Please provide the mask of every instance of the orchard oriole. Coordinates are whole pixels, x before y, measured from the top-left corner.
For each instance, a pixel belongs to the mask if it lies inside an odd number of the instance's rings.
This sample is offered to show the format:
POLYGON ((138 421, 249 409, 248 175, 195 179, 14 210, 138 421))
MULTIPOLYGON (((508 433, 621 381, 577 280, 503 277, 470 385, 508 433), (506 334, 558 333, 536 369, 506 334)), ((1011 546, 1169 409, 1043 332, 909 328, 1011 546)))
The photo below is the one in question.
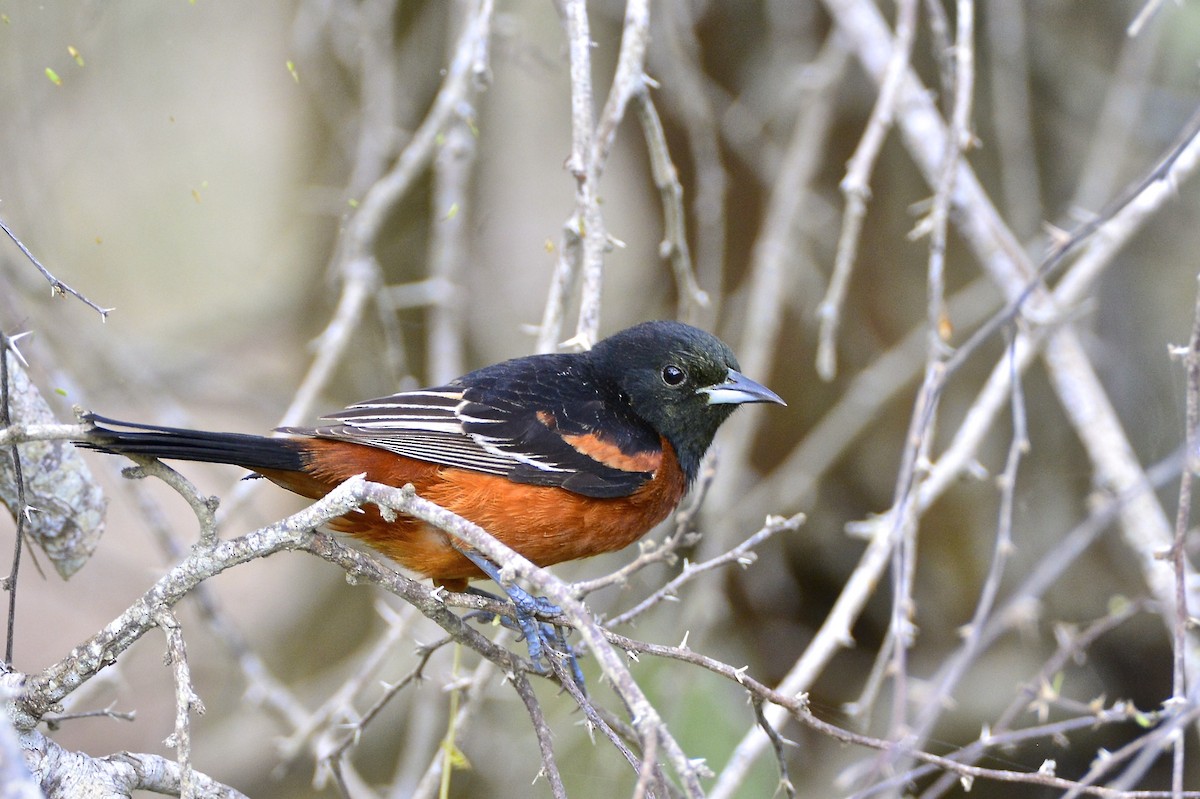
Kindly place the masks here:
MULTIPOLYGON (((103 451, 159 458, 234 464, 250 470, 295 493, 316 499, 353 475, 397 487, 412 483, 418 494, 479 525, 536 564, 544 566, 622 548, 645 534, 673 510, 693 480, 718 428, 739 404, 761 402, 785 404, 774 392, 742 375, 731 349, 711 334, 676 321, 647 322, 612 335, 585 352, 526 356, 485 367, 445 384, 354 404, 313 428, 281 428, 291 439, 125 423, 89 414, 96 431, 85 445, 103 451)), ((356 537, 398 563, 455 591, 465 590, 469 579, 498 576, 496 568, 477 553, 456 546, 445 533, 409 516, 386 522, 373 506, 335 520, 329 527, 356 537)), ((534 638, 526 621, 522 623, 534 653, 534 638)))

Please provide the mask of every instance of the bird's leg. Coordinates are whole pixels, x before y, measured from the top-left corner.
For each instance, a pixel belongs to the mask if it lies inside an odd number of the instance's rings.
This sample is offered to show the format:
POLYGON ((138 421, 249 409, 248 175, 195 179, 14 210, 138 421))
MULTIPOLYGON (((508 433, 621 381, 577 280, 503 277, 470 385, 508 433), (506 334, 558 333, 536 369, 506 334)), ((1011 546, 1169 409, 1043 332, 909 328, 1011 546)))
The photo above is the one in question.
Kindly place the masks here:
MULTIPOLYGON (((586 694, 586 683, 575 652, 567 640, 567 628, 560 625, 541 622, 542 640, 548 643, 552 636, 557 648, 569 662, 573 678, 577 686, 586 694)), ((506 627, 524 634, 524 630, 509 618, 481 610, 470 613, 467 617, 475 617, 490 621, 498 618, 500 623, 506 627)), ((466 593, 487 598, 502 603, 505 599, 480 588, 468 585, 465 590, 466 593)), ((543 597, 534 597, 543 609, 555 607, 543 597)))
POLYGON ((527 642, 531 659, 537 664, 541 661, 543 654, 542 648, 543 638, 535 616, 539 614, 550 615, 558 615, 562 610, 544 598, 535 597, 516 585, 502 581, 499 568, 484 556, 468 548, 454 547, 497 584, 505 593, 514 606, 517 623, 527 642))
MULTIPOLYGON (((566 640, 565 629, 557 625, 539 622, 536 616, 556 616, 561 614, 561 609, 544 597, 536 597, 514 584, 507 584, 501 580, 500 570, 493 562, 474 550, 454 546, 458 551, 480 569, 502 589, 514 606, 517 626, 526 639, 530 657, 535 665, 539 664, 545 654, 543 644, 554 643, 569 660, 575 682, 583 689, 585 682, 575 654, 566 640)), ((468 592, 497 599, 486 591, 468 586, 468 592)))

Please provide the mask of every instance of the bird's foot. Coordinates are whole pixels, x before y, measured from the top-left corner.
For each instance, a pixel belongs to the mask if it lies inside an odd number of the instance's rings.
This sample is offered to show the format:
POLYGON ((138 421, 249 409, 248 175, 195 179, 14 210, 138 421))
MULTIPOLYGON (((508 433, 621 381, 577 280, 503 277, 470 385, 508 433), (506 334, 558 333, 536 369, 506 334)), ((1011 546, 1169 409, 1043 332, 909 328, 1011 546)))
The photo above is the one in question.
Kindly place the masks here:
MULTIPOLYGON (((477 566, 502 589, 513 606, 516 622, 501 616, 500 623, 521 633, 527 644, 530 658, 536 668, 544 673, 543 658, 548 662, 550 657, 561 657, 568 663, 574 680, 581 690, 585 690, 584 678, 575 653, 567 640, 567 628, 540 619, 560 616, 563 610, 545 597, 535 596, 514 584, 500 580, 500 570, 495 564, 475 551, 463 549, 459 551, 477 566)), ((468 587, 468 592, 499 600, 500 598, 480 589, 468 587)))

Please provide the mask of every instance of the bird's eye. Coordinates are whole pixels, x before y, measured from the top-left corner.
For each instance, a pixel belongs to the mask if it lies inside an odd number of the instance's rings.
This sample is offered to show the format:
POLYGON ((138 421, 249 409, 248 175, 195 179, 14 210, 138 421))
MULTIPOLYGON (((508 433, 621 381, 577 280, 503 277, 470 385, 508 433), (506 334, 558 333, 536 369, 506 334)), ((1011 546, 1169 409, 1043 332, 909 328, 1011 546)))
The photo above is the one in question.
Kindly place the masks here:
POLYGON ((686 378, 686 374, 683 369, 673 364, 669 364, 663 368, 661 373, 662 379, 668 386, 677 386, 684 382, 686 378))

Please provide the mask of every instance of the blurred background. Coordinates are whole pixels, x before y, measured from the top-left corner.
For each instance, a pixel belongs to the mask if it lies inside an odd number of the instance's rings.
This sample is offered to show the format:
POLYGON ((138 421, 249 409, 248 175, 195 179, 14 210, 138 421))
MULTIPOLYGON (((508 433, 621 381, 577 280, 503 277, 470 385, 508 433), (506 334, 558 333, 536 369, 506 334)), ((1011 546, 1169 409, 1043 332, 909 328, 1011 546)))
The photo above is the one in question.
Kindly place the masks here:
MULTIPOLYGON (((0 248, 0 330, 34 333, 22 343, 33 379, 67 422, 72 404, 119 418, 256 433, 277 426, 307 371, 342 289, 338 244, 359 203, 420 126, 444 78, 471 2, 372 0, 0 3, 0 215, 55 275, 112 312, 105 321, 78 301, 51 297, 48 284, 7 240, 0 248)), ((688 245, 709 306, 690 309, 691 320, 721 335, 789 407, 745 410, 719 436, 718 473, 696 526, 705 536, 691 557, 713 557, 757 530, 767 514, 807 513, 806 525, 765 545, 752 568, 712 573, 623 633, 672 645, 690 631, 690 645, 773 685, 787 673, 823 621, 866 545, 844 528, 891 506, 923 357, 929 239, 910 237, 933 192, 895 131, 881 150, 837 340, 838 376, 826 382, 816 372, 817 311, 836 255, 844 202, 838 187, 877 98, 876 85, 837 39, 825 4, 800 0, 727 3, 668 0, 652 4, 647 70, 684 193, 688 245), (846 403, 865 373, 883 380, 860 413, 846 403), (835 410, 854 421, 824 429, 827 443, 800 449, 835 410)), ((377 246, 382 300, 356 318, 347 347, 306 417, 533 351, 576 185, 564 166, 572 146, 567 41, 556 4, 499 1, 458 154, 465 179, 426 169, 387 215, 377 246), (461 264, 433 292, 438 308, 413 303, 451 236, 461 264), (455 345, 435 337, 433 318, 450 309, 455 345)), ((1197 108, 1200 6, 1167 2, 1131 37, 1142 0, 977 3, 973 128, 979 143, 966 156, 1007 226, 1035 260, 1045 252, 1047 231, 1089 221, 1164 155, 1197 108)), ((1187 183, 1117 255, 1070 317, 1143 466, 1168 458, 1183 442, 1184 371, 1167 353, 1191 331, 1200 245, 1195 184, 1187 183)), ((311 712, 359 670, 388 627, 378 604, 403 614, 408 626, 353 705, 360 711, 415 664, 414 646, 441 632, 374 589, 352 586, 329 564, 287 553, 232 570, 209 582, 224 614, 274 676, 311 712)), ((189 546, 196 525, 184 503, 161 485, 126 485, 117 458, 86 456, 111 497, 107 529, 93 560, 70 580, 22 569, 14 666, 37 672, 114 618, 171 565, 153 527, 189 546)), ((969 744, 1034 677, 1060 641, 1055 631, 1106 617, 1116 597, 1143 598, 1150 592, 1124 540, 1109 530, 970 667, 927 748, 938 753, 969 744)), ((917 636, 908 664, 916 687, 946 662, 975 606, 995 541, 1003 464, 1011 433, 1006 410, 976 455, 975 477, 958 482, 922 517, 914 577, 917 636)), ((315 783, 310 740, 287 747, 294 725, 260 700, 225 643, 186 601, 180 609, 197 689, 208 711, 193 724, 196 768, 257 798, 335 794, 315 783)), ((642 131, 631 112, 619 130, 600 186, 605 227, 621 243, 606 254, 601 334, 678 312, 679 287, 659 252, 665 222, 642 131)), ((1041 365, 1036 362, 1023 379, 1031 445, 1019 475, 1003 601, 1088 513, 1096 478, 1041 365)), ((54 740, 97 757, 123 750, 164 753, 175 710, 162 637, 152 634, 71 698, 70 710, 136 711, 135 722, 89 719, 64 723, 54 740)), ((445 649, 366 731, 350 762, 377 796, 409 796, 437 753, 447 725, 453 653, 445 649)), ((1148 611, 1114 627, 1063 671, 1062 695, 1078 702, 1126 698, 1151 711, 1171 695, 1171 643, 1161 616, 1148 611)), ((633 671, 689 754, 719 772, 754 720, 741 690, 708 673, 643 658, 633 671)), ((453 776, 451 796, 549 795, 525 710, 511 689, 493 677, 458 745, 472 765, 453 776)), ((885 734, 887 693, 872 718, 846 716, 845 703, 859 701, 890 620, 892 595, 885 578, 842 650, 810 689, 815 714, 843 726, 885 734)), ((628 795, 637 777, 607 743, 592 743, 572 702, 539 685, 570 795, 628 795)), ((852 795, 844 770, 873 755, 789 725, 791 777, 802 797, 852 795)), ((1062 776, 1081 777, 1101 747, 1116 749, 1142 732, 1128 723, 1004 750, 985 766, 1031 770, 1052 756, 1062 776)), ((951 225, 946 275, 954 346, 1005 302, 951 225)), ((205 491, 236 500, 222 533, 236 536, 303 506, 270 486, 240 484, 237 469, 190 465, 183 471, 205 491)), ((942 402, 933 452, 945 447, 1004 348, 996 334, 952 378, 942 402)), ((911 62, 945 112, 937 22, 954 23, 954 3, 922 3, 911 62)), ((597 109, 609 91, 625 7, 596 1, 589 5, 597 109)), ((619 613, 669 579, 678 568, 654 567, 588 601, 597 614, 619 613)), ((769 754, 756 762, 738 796, 772 796, 779 776, 769 754)), ((564 579, 595 578, 632 558, 630 551, 554 569, 564 579)), ((1051 796, 1042 789, 975 783, 972 796, 1051 796)), ((1165 762, 1137 784, 1150 790, 1169 786, 1165 762)), ((12 545, 13 521, 1 517, 0 552, 12 545)), ((562 340, 575 329, 573 290, 562 340)), ((1176 488, 1159 495, 1173 518, 1176 488)))

